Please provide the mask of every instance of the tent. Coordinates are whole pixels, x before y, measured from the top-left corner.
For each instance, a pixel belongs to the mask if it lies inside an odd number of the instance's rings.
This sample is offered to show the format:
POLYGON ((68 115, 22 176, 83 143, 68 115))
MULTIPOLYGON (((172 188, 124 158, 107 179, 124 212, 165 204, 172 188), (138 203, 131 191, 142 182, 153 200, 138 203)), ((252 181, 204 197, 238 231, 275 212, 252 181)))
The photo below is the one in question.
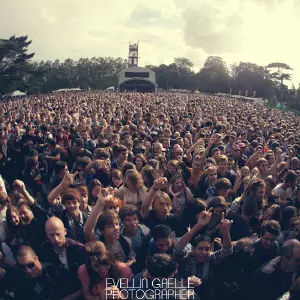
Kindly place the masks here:
POLYGON ((18 91, 14 91, 13 94, 12 92, 10 96, 13 97, 17 97, 26 96, 26 93, 22 92, 17 90, 18 91))

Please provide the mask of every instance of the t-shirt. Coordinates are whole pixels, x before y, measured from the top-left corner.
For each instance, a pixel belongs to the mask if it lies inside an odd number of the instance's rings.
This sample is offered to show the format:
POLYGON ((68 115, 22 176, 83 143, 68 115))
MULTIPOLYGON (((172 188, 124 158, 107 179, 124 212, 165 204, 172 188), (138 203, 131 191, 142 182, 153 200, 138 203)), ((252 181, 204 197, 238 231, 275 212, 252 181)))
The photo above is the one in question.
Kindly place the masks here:
POLYGON ((283 183, 281 183, 279 184, 275 187, 273 191, 275 195, 279 196, 281 201, 283 201, 283 202, 288 200, 292 198, 293 189, 289 188, 285 190, 282 187, 283 183))
POLYGON ((132 244, 131 240, 127 237, 123 236, 124 239, 128 242, 129 248, 129 252, 127 256, 127 258, 122 247, 119 241, 118 240, 113 244, 105 243, 106 247, 111 254, 115 257, 115 259, 121 262, 126 262, 130 259, 134 258, 136 256, 134 250, 133 252, 132 244))
POLYGON ((247 237, 251 235, 252 231, 250 226, 238 213, 234 212, 229 212, 227 216, 228 219, 233 221, 230 232, 231 236, 231 240, 236 241, 244 237, 247 237))

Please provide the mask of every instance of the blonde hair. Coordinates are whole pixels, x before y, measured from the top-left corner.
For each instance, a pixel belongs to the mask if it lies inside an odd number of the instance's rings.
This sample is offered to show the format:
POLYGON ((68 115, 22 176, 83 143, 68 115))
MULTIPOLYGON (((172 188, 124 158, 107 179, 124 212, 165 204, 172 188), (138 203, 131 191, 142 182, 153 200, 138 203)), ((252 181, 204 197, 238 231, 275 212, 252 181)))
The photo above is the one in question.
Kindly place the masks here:
POLYGON ((170 207, 172 207, 172 202, 168 194, 164 192, 160 191, 158 191, 153 198, 153 207, 154 211, 157 203, 158 204, 161 200, 163 200, 167 201, 170 207))
POLYGON ((128 179, 136 188, 140 189, 145 187, 144 184, 144 182, 141 175, 137 170, 131 169, 127 171, 126 170, 125 177, 124 175, 125 179, 124 182, 126 187, 126 180, 128 179))

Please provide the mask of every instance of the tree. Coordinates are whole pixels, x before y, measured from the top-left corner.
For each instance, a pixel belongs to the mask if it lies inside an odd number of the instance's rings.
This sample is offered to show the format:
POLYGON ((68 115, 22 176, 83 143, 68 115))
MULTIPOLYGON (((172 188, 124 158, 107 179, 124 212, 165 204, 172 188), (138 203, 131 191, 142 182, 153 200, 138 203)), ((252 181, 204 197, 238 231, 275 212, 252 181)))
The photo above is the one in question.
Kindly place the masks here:
POLYGON ((181 57, 177 57, 179 58, 174 58, 174 62, 178 68, 183 69, 187 71, 191 71, 191 70, 194 66, 194 64, 187 58, 181 57))
POLYGON ((0 93, 5 93, 10 92, 19 87, 26 87, 25 80, 26 82, 26 76, 35 72, 30 63, 31 57, 32 59, 35 53, 28 53, 28 46, 33 42, 28 40, 28 36, 21 36, 19 37, 13 36, 8 39, 1 39, 0 42, 0 93))
POLYGON ((201 91, 206 92, 212 93, 219 92, 228 92, 229 88, 229 82, 230 78, 228 69, 226 64, 221 57, 215 56, 209 56, 205 62, 204 66, 197 75, 198 79, 198 84, 201 91))

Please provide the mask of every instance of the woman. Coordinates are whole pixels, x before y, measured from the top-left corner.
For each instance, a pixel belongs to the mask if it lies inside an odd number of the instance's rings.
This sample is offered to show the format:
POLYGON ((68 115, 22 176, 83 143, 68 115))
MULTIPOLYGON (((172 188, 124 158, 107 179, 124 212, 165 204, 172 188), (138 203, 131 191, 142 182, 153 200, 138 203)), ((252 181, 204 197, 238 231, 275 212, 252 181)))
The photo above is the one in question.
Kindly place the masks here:
POLYGON ((123 201, 124 204, 130 204, 140 208, 143 201, 146 195, 146 188, 143 181, 141 174, 136 170, 130 170, 127 171, 124 177, 124 185, 115 193, 115 197, 116 197, 123 201))
POLYGON ((102 185, 100 181, 96 179, 93 179, 90 183, 88 189, 88 203, 90 206, 94 206, 98 198, 100 192, 103 186, 102 185))
POLYGON ((274 204, 267 208, 263 216, 263 224, 264 224, 270 220, 274 220, 279 222, 280 224, 281 220, 281 207, 279 205, 275 204, 274 204))
MULTIPOLYGON (((107 251, 105 246, 102 242, 98 241, 88 242, 85 246, 86 254, 86 263, 80 266, 78 270, 78 276, 81 282, 82 292, 84 299, 89 300, 99 300, 97 299, 106 300, 106 293, 105 289, 110 289, 113 287, 108 287, 106 281, 109 277, 109 281, 113 281, 117 284, 112 284, 117 286, 118 279, 123 278, 129 281, 133 276, 132 272, 129 266, 124 263, 116 261, 111 257, 107 251)), ((122 295, 119 297, 114 299, 122 299, 122 295)))
POLYGON ((16 250, 17 246, 23 243, 25 243, 23 231, 23 222, 16 207, 12 206, 8 206, 6 213, 6 222, 7 226, 6 230, 7 240, 7 244, 11 247, 12 251, 16 250))
POLYGON ((170 184, 168 192, 173 204, 174 212, 177 216, 181 215, 186 206, 188 202, 192 202, 194 201, 194 197, 191 192, 189 188, 185 185, 183 177, 180 172, 171 177, 171 179, 170 184))
POLYGON ((123 176, 121 171, 117 169, 113 169, 111 173, 111 175, 110 186, 114 188, 120 188, 122 186, 123 182, 123 176))
POLYGON ((143 168, 147 163, 146 159, 145 158, 142 154, 137 154, 133 159, 133 161, 132 161, 134 165, 135 165, 138 172, 141 172, 143 168))
POLYGON ((147 189, 151 188, 152 184, 153 185, 155 178, 155 171, 153 167, 149 165, 146 165, 142 170, 141 172, 142 178, 147 189))

